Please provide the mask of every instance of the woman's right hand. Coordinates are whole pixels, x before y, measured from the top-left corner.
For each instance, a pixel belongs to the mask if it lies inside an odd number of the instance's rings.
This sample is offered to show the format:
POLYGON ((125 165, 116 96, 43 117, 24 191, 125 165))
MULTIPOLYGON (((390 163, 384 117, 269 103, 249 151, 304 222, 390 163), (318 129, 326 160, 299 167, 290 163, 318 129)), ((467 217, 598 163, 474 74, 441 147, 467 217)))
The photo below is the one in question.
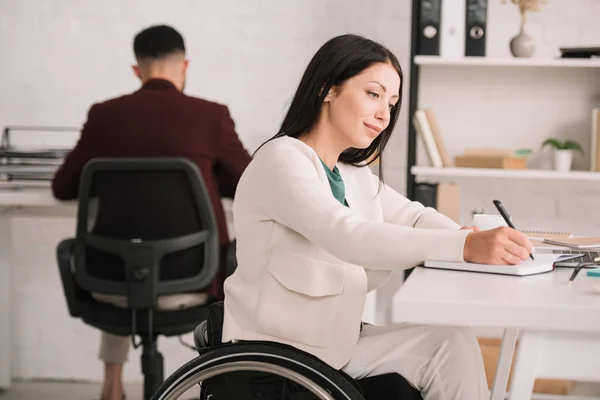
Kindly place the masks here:
POLYGON ((523 260, 527 260, 533 250, 533 246, 526 235, 518 231, 508 227, 500 227, 494 229, 470 233, 466 238, 463 257, 468 262, 482 264, 517 265, 523 260))

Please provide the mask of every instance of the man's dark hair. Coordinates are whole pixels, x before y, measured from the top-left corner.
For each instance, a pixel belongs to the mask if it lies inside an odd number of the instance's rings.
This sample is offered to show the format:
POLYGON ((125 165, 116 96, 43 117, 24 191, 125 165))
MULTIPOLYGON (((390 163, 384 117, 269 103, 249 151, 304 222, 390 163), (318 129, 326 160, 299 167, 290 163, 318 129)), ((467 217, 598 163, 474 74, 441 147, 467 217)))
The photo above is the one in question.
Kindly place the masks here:
POLYGON ((158 25, 149 27, 138 33, 135 37, 133 46, 136 59, 160 59, 178 52, 185 52, 184 40, 180 33, 173 28, 165 25, 158 25))

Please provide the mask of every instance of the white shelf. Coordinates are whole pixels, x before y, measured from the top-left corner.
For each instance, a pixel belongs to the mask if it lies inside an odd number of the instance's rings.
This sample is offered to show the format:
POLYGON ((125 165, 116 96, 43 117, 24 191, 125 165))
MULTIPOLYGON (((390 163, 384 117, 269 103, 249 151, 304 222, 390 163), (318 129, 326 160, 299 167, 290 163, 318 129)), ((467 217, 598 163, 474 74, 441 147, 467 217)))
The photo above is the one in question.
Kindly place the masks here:
POLYGON ((411 169, 412 174, 416 176, 417 180, 422 180, 422 178, 430 178, 426 180, 443 181, 449 181, 456 178, 497 178, 538 179, 572 181, 600 181, 600 172, 577 171, 561 172, 550 170, 520 170, 500 169, 478 168, 437 168, 431 167, 413 166, 411 169))
POLYGON ((419 65, 446 66, 479 66, 502 67, 553 67, 576 68, 600 68, 600 59, 569 59, 521 58, 501 58, 471 57, 453 58, 434 56, 414 56, 415 63, 419 65))

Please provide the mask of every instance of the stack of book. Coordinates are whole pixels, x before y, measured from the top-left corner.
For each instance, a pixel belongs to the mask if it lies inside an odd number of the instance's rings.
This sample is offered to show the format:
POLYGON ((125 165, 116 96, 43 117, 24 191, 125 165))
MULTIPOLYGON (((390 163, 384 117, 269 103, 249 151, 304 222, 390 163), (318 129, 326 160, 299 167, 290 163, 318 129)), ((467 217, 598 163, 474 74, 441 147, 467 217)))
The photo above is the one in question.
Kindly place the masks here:
POLYGON ((417 133, 421 138, 430 162, 432 166, 437 168, 454 166, 449 155, 443 140, 440 127, 432 109, 420 109, 415 112, 413 119, 413 124, 417 133))

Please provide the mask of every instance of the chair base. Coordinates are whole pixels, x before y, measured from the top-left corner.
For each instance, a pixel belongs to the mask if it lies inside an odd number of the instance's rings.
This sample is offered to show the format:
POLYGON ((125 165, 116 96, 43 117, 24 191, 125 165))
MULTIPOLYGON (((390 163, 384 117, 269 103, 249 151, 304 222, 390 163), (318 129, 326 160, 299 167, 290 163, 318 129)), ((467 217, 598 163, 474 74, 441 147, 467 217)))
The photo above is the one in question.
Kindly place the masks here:
POLYGON ((164 380, 164 372, 163 370, 164 362, 162 354, 158 351, 155 338, 150 339, 146 338, 142 340, 141 370, 144 377, 144 387, 143 400, 150 400, 156 392, 164 380))

